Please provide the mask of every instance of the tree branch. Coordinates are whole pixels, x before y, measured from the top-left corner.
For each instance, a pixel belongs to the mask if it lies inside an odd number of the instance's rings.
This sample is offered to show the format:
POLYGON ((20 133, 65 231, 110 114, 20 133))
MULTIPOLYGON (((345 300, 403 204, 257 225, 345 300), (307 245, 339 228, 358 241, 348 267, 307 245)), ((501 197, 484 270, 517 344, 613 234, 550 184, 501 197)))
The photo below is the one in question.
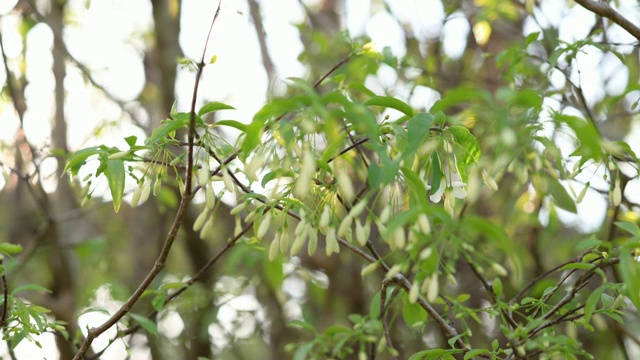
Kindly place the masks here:
POLYGON ((577 3, 586 9, 600 16, 607 18, 615 23, 624 29, 637 39, 640 41, 640 28, 638 27, 611 7, 608 3, 604 2, 598 2, 591 0, 575 0, 576 4, 577 3))

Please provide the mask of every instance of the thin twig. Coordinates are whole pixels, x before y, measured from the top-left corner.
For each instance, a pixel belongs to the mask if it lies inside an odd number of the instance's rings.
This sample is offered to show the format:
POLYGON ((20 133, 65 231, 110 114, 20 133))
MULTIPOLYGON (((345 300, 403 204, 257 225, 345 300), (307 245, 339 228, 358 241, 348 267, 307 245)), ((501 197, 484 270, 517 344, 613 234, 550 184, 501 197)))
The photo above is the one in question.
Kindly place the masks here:
MULTIPOLYGON (((383 333, 388 347, 393 351, 395 351, 390 334, 385 314, 386 310, 385 307, 386 299, 386 295, 387 289, 389 284, 393 282, 393 278, 389 279, 385 278, 382 282, 381 290, 380 311, 380 318, 382 323, 383 329, 383 333)), ((391 355, 390 359, 397 360, 399 356, 391 355)))
POLYGON ((99 326, 88 330, 88 334, 74 357, 74 360, 80 360, 89 349, 94 339, 110 328, 126 315, 163 268, 179 229, 181 225, 191 198, 191 183, 193 163, 193 143, 195 131, 195 106, 199 82, 204 66, 204 58, 210 34, 220 11, 221 4, 221 0, 219 0, 217 9, 211 24, 203 52, 202 59, 198 67, 191 106, 191 118, 189 132, 189 143, 185 187, 178 210, 175 217, 171 228, 164 243, 161 251, 152 269, 127 301, 107 320, 99 326))
MULTIPOLYGON (((0 318, 0 329, 6 330, 5 328, 8 311, 8 285, 6 277, 4 270, 3 269, 1 277, 3 296, 3 301, 1 313, 0 318)), ((0 258, 0 267, 4 268, 3 259, 0 258)))

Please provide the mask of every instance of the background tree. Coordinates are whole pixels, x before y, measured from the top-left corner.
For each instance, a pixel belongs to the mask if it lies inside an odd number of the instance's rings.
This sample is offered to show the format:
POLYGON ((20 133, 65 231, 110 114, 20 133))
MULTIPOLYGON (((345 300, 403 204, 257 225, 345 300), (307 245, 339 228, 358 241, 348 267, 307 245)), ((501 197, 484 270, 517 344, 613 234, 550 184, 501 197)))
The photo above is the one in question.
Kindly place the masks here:
POLYGON ((2 309, 0 320, 10 359, 31 342, 44 342, 44 354, 60 353, 60 359, 122 357, 126 348, 134 358, 360 358, 549 358, 556 357, 634 358, 638 353, 637 310, 640 299, 637 257, 638 163, 634 135, 638 99, 638 10, 628 2, 576 1, 576 5, 547 1, 290 2, 286 11, 269 1, 199 6, 175 0, 128 3, 129 9, 94 1, 19 1, 4 10, 0 30, 4 69, 1 116, 16 124, 11 138, 3 138, 2 168, 6 175, 2 193, 2 309), (122 52, 110 57, 84 52, 78 37, 83 27, 114 15, 123 22, 101 41, 120 43, 122 52), (282 67, 278 33, 285 16, 298 12, 299 60, 305 78, 281 79, 294 70, 282 67), (234 82, 222 83, 229 52, 254 51, 254 65, 233 71, 234 82), (119 58, 128 58, 144 78, 133 92, 135 70, 128 85, 117 85, 119 58), (101 119, 85 141, 74 140, 81 129, 73 118, 87 115, 101 119), (186 26, 204 15, 196 51, 186 26), (248 112, 252 98, 255 86, 265 90, 264 106, 248 112), (225 25, 246 22, 254 33, 224 33, 225 25), (243 91, 221 95, 220 88, 239 88, 243 78, 252 80, 243 91), (49 131, 47 138, 39 138, 33 124, 49 131), (50 35, 49 45, 29 40, 50 35), (46 340, 55 333, 55 345, 46 340))

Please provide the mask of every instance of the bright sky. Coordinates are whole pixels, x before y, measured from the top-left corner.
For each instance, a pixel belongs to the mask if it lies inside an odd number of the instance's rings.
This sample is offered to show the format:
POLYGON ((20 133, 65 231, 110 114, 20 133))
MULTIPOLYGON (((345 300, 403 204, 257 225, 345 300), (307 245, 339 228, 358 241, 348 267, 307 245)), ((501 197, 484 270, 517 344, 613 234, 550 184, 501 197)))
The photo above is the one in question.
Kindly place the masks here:
MULTIPOLYGON (((92 70, 95 78, 120 100, 130 101, 138 96, 144 84, 144 73, 141 60, 146 45, 140 35, 152 28, 151 8, 148 0, 122 0, 100 1, 69 0, 72 16, 65 32, 66 43, 72 55, 92 70)), ((232 105, 238 110, 226 113, 225 116, 247 122, 265 102, 268 88, 278 88, 278 84, 268 84, 246 1, 227 1, 215 26, 206 58, 217 55, 217 63, 206 68, 200 92, 202 99, 222 101, 232 105)), ((442 28, 444 13, 440 0, 398 0, 389 2, 393 15, 386 12, 379 2, 367 0, 346 0, 346 25, 352 36, 367 34, 380 50, 388 45, 396 56, 405 54, 403 27, 409 26, 418 39, 441 37, 444 41, 444 50, 451 58, 459 57, 464 49, 470 25, 462 14, 454 13, 442 28)), ((74 65, 69 65, 66 79, 69 140, 72 149, 101 144, 124 146, 122 137, 135 134, 142 138, 143 132, 128 122, 118 106, 105 100, 100 91, 91 88, 74 65), (95 137, 95 128, 106 121, 113 121, 119 125, 107 128, 95 137)), ((25 117, 25 131, 30 142, 38 149, 49 144, 50 123, 42 120, 51 118, 53 108, 52 33, 45 25, 37 25, 27 36, 28 111, 25 117)), ((289 77, 305 77, 305 66, 296 60, 302 48, 294 23, 302 21, 304 14, 297 0, 261 0, 270 53, 278 71, 278 82, 284 82, 289 77)), ((605 92, 614 93, 622 91, 626 77, 618 60, 592 48, 579 55, 578 62, 591 79, 582 82, 587 99, 591 104, 604 96, 605 92), (602 85, 603 76, 619 77, 617 81, 610 81, 606 87, 602 85)), ((179 41, 186 56, 199 59, 208 27, 215 9, 215 2, 208 0, 184 0, 182 30, 179 41)), ((536 13, 544 24, 560 25, 560 37, 567 42, 583 37, 595 18, 579 6, 567 7, 566 1, 544 0, 536 13)), ((22 51, 22 43, 16 29, 18 18, 8 13, 17 0, 1 0, 0 5, 0 26, 9 59, 14 58, 22 51)), ((594 208, 605 209, 604 199, 592 190, 579 207, 579 216, 566 216, 566 220, 588 231, 598 226, 604 212, 593 212, 594 208)), ((395 83, 395 70, 382 66, 378 79, 369 79, 366 84, 380 93, 387 87, 400 96, 408 96, 408 89, 395 83)), ((11 142, 19 125, 12 106, 0 106, 0 142, 11 142)), ((44 335, 41 340, 45 347, 42 351, 25 341, 15 350, 21 360, 36 357, 52 359, 52 337, 44 335)), ((191 73, 182 70, 178 76, 177 89, 180 110, 187 110, 194 79, 191 73)), ((426 87, 419 87, 409 101, 416 108, 427 108, 440 97, 438 93, 426 87)), ((627 0, 622 2, 623 13, 639 24, 637 3, 627 0)), ((119 341, 107 351, 104 359, 118 359, 124 357, 124 347, 119 341)), ((174 327, 160 321, 160 329, 168 335, 181 322, 176 313, 168 312, 174 327)), ((115 305, 106 291, 97 294, 96 303, 109 308, 115 305)), ((610 38, 620 42, 632 42, 632 37, 622 30, 613 30, 610 38)), ((230 312, 253 301, 249 295, 234 305, 233 301, 227 303, 230 312)), ((212 337, 219 344, 224 343, 224 329, 211 328, 212 337)), ((524 33, 539 31, 538 25, 528 19, 524 33)), ((43 169, 51 173, 55 171, 55 160, 43 164, 43 169)), ((133 359, 143 359, 149 356, 134 349, 133 359)), ((49 179, 48 190, 55 189, 55 179, 49 179)), ((4 71, 0 71, 0 84, 5 81, 4 71)), ((565 81, 556 76, 559 87, 565 81)), ((640 129, 635 126, 634 131, 637 139, 640 129)), ((231 313, 221 310, 223 318, 231 313)), ((12 69, 19 65, 10 62, 12 69)), ((557 106, 548 101, 548 107, 557 106)), ((310 5, 316 1, 304 1, 310 5)))

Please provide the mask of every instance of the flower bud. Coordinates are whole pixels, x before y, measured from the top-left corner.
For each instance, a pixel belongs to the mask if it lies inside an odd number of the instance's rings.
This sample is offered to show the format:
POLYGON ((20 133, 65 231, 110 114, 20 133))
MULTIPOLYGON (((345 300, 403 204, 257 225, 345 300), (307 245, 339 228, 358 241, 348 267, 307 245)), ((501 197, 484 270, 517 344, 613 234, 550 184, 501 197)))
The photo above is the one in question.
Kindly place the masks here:
POLYGON ((309 227, 308 238, 309 236, 308 247, 308 253, 309 257, 314 255, 317 248, 317 241, 318 239, 317 234, 312 227, 309 227))
POLYGON ((343 220, 340 225, 338 229, 338 236, 342 237, 346 236, 347 232, 350 232, 353 220, 353 218, 347 215, 343 220))
POLYGON ((587 191, 590 186, 590 182, 587 182, 579 194, 576 199, 576 203, 581 203, 585 196, 587 191))
POLYGON ((427 293, 427 300, 432 303, 433 302, 438 298, 439 290, 438 276, 434 273, 431 277, 430 279, 428 288, 427 293))
POLYGON ((385 277, 388 279, 390 279, 394 277, 398 274, 399 274, 402 269, 402 266, 399 264, 394 264, 386 274, 385 277))
POLYGON ((262 239, 266 234, 270 226, 272 216, 270 212, 263 217, 259 226, 256 234, 257 238, 262 239))
POLYGON ((415 304, 417 300, 419 293, 419 287, 417 283, 418 282, 414 282, 409 292, 409 301, 411 304, 415 304))
POLYGON ((493 262, 491 265, 492 269, 495 271, 498 276, 504 277, 508 275, 508 273, 506 269, 501 265, 497 263, 493 262))
POLYGON ((140 183, 133 193, 131 203, 131 207, 134 208, 138 206, 141 196, 142 191, 142 187, 143 183, 140 183))
POLYGON ((295 256, 301 249, 305 242, 306 238, 306 234, 302 235, 302 234, 296 236, 290 250, 290 254, 291 256, 295 256))
POLYGON ((337 168, 335 171, 335 176, 338 186, 340 193, 344 199, 348 202, 352 201, 355 195, 355 193, 351 179, 347 173, 341 168, 337 168))
POLYGON ((420 214, 417 220, 419 227, 423 234, 428 235, 431 231, 431 229, 429 220, 426 214, 420 214))
POLYGON ((210 173, 209 169, 203 167, 198 170, 198 184, 201 186, 205 186, 209 181, 210 177, 210 173))
POLYGON ((129 154, 129 151, 119 151, 121 152, 117 152, 108 156, 108 160, 114 160, 126 158, 129 154))
POLYGON ((338 241, 337 240, 335 230, 334 228, 329 228, 328 232, 326 236, 326 240, 325 251, 327 256, 329 256, 333 253, 339 253, 340 250, 338 241))
POLYGON ((378 268, 378 264, 377 262, 373 262, 364 267, 361 272, 361 275, 364 276, 368 275, 372 273, 378 268))
POLYGON ((331 218, 330 217, 330 208, 327 204, 324 209, 319 222, 319 226, 321 229, 326 228, 329 226, 331 218))
POLYGON ((294 194, 298 197, 303 197, 309 194, 316 166, 314 157, 310 150, 305 150, 303 156, 302 162, 299 175, 294 188, 294 194))
POLYGON ((399 226, 394 231, 392 240, 395 244, 395 248, 400 249, 404 249, 404 248, 406 244, 406 239, 405 232, 403 228, 399 226))
POLYGON ((486 170, 482 170, 481 173, 482 178, 485 183, 491 190, 496 191, 498 190, 498 186, 494 178, 490 176, 486 170))
POLYGON ((200 230, 204 224, 207 218, 208 212, 206 209, 200 213, 196 219, 193 224, 193 230, 196 232, 200 230))
POLYGON ((230 210, 230 215, 236 215, 246 208, 247 204, 246 202, 242 202, 230 210))
POLYGON ((269 261, 274 261, 278 255, 279 253, 279 238, 277 233, 276 236, 272 242, 271 242, 268 253, 268 257, 269 261))
POLYGON ((284 227, 280 236, 280 251, 283 255, 284 254, 287 252, 288 246, 288 234, 287 229, 288 228, 284 227))
POLYGON ((207 185, 205 189, 206 208, 209 209, 213 209, 215 205, 215 196, 211 185, 207 185))
POLYGON ((367 204, 367 201, 360 201, 359 203, 352 207, 352 208, 347 216, 354 218, 358 217, 363 211, 365 208, 367 204))
POLYGON ((447 280, 452 287, 457 287, 458 285, 457 279, 456 278, 453 274, 449 273, 448 275, 447 273, 447 280))
POLYGON ((214 221, 215 217, 211 216, 205 223, 200 233, 200 237, 203 239, 207 237, 212 233, 214 226, 214 221))
POLYGON ((150 195, 151 189, 150 181, 145 181, 142 187, 141 195, 139 204, 144 204, 148 199, 150 195))
POLYGON ((160 177, 156 178, 153 188, 153 195, 155 196, 159 193, 161 189, 161 185, 162 183, 160 177))
POLYGON ((255 155, 254 155, 252 159, 246 164, 244 170, 246 175, 249 180, 253 181, 257 181, 258 179, 256 175, 257 170, 261 168, 264 163, 265 158, 263 153, 261 152, 255 155))
POLYGON ((431 247, 427 247, 420 252, 419 257, 420 260, 424 260, 429 258, 433 253, 433 248, 431 247))
POLYGON ((380 223, 385 224, 386 224, 390 217, 391 211, 391 207, 392 206, 388 205, 386 206, 385 206, 379 216, 379 219, 380 223))
POLYGON ((231 193, 235 192, 234 191, 234 185, 233 180, 231 176, 226 168, 223 168, 222 171, 223 177, 223 181, 226 189, 231 193))
POLYGON ((359 220, 356 220, 355 223, 356 223, 356 227, 355 231, 356 239, 359 245, 364 246, 367 244, 368 240, 368 236, 367 236, 365 228, 359 220))

